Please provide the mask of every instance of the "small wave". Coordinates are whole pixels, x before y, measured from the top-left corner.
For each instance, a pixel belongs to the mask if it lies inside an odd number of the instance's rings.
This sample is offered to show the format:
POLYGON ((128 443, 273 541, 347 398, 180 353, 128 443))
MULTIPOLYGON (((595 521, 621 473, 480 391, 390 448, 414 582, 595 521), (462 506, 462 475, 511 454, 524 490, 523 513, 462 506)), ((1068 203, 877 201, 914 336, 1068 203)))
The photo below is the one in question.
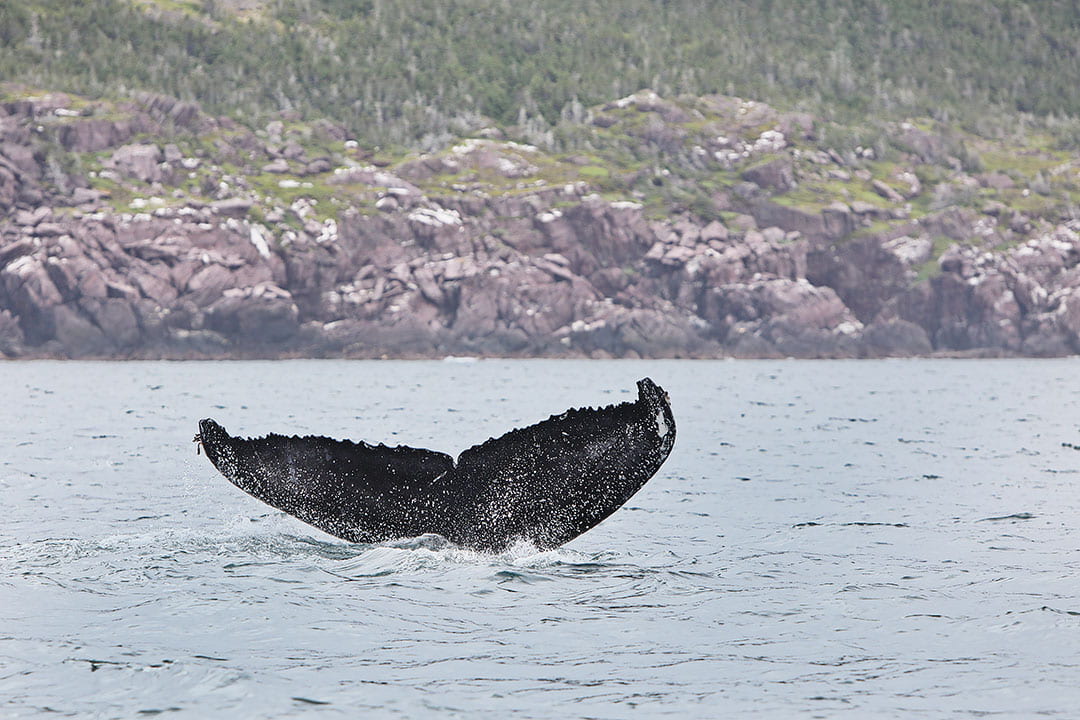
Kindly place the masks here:
MULTIPOLYGON (((357 544, 283 532, 275 522, 253 523, 247 518, 232 518, 220 529, 190 528, 160 528, 130 533, 117 533, 94 538, 49 538, 8 546, 0 560, 0 569, 14 573, 36 572, 59 566, 89 565, 110 568, 110 572, 128 573, 148 581, 157 576, 189 573, 195 565, 219 565, 227 571, 278 576, 284 572, 321 573, 350 581, 367 581, 375 578, 448 573, 452 575, 473 574, 478 582, 534 581, 611 573, 637 578, 651 573, 647 569, 626 564, 610 553, 587 554, 566 547, 543 551, 528 541, 520 540, 499 554, 485 553, 458 546, 435 534, 374 544, 357 544)), ((73 566, 65 572, 82 576, 73 566)))
POLYGON ((174 558, 189 556, 203 560, 228 556, 269 559, 287 559, 301 557, 336 560, 347 559, 365 551, 366 547, 339 542, 329 542, 278 532, 254 534, 229 530, 214 531, 186 528, 163 528, 140 533, 119 533, 96 538, 48 538, 11 545, 5 549, 0 567, 12 570, 47 567, 103 556, 118 555, 142 558, 174 558))
POLYGON ((515 573, 533 571, 555 575, 579 574, 581 568, 597 569, 609 566, 600 558, 565 548, 541 550, 528 541, 520 540, 501 553, 485 553, 455 545, 439 535, 429 534, 418 537, 391 541, 374 545, 355 545, 359 552, 341 562, 321 567, 324 571, 344 579, 356 580, 422 571, 477 571, 485 577, 494 568, 496 577, 501 572, 515 573))
POLYGON ((391 541, 381 544, 354 547, 365 548, 342 567, 333 570, 349 577, 369 577, 430 568, 447 568, 455 566, 466 566, 482 568, 504 567, 508 564, 526 566, 532 563, 545 564, 551 562, 551 556, 561 551, 541 551, 529 543, 517 543, 502 553, 497 554, 485 553, 455 545, 439 535, 429 534, 418 537, 391 541))

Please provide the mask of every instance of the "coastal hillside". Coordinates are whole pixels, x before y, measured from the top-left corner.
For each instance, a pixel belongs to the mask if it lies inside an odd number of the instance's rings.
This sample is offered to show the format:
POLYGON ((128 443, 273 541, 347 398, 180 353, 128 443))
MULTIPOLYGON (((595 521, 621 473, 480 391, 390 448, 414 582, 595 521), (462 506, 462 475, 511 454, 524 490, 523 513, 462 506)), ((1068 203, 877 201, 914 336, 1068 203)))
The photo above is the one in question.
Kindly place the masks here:
POLYGON ((121 2, 94 0, 65 15, 48 0, 0 6, 0 66, 10 80, 0 85, 0 352, 9 357, 549 356, 870 357, 893 355, 1065 355, 1080 352, 1080 174, 1075 87, 1059 82, 1075 75, 1075 23, 1065 3, 984 3, 950 4, 947 10, 890 2, 794 4, 725 3, 723 9, 633 0, 601 11, 552 2, 524 17, 508 2, 121 2))
POLYGON ((726 96, 664 98, 648 89, 588 110, 578 130, 595 150, 560 154, 508 139, 493 126, 438 152, 393 156, 366 149, 334 122, 273 121, 255 131, 164 95, 141 95, 122 104, 8 87, 0 134, 0 346, 7 355, 124 357, 501 355, 850 357, 941 353, 1063 355, 1080 348, 1080 224, 1074 219, 1080 190, 1077 159, 1035 135, 1025 145, 983 138, 929 121, 898 122, 876 147, 831 145, 835 130, 807 113, 782 113, 763 103, 726 96))

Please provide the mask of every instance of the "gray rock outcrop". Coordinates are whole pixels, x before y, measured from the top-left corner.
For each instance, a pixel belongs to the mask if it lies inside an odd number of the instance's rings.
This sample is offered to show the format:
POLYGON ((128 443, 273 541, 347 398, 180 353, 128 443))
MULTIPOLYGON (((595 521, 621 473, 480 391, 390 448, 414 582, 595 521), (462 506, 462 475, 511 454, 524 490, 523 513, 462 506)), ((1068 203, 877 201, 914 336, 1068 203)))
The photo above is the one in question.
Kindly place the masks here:
MULTIPOLYGON (((310 152, 278 122, 260 136, 206 116, 192 105, 161 97, 144 97, 121 119, 53 113, 65 100, 51 97, 3 105, 0 147, 0 353, 6 356, 119 357, 433 356, 455 354, 627 357, 873 357, 943 353, 1059 355, 1080 352, 1080 226, 1074 220, 1047 224, 994 205, 983 212, 953 206, 908 220, 907 195, 923 193, 919 180, 906 170, 885 181, 860 179, 873 194, 806 207, 778 198, 805 179, 789 152, 785 132, 812 138, 813 121, 781 116, 760 104, 711 97, 710 107, 729 110, 746 127, 776 126, 747 141, 713 135, 705 154, 725 167, 751 159, 736 175, 747 192, 726 197, 724 214, 699 215, 685 207, 659 219, 638 202, 601 195, 585 182, 536 182, 545 161, 533 147, 489 139, 467 140, 443 154, 413 157, 386 169, 310 152), (216 151, 263 184, 169 141, 177 131, 218 131, 216 151), (49 163, 55 149, 101 154, 96 176, 49 163), (371 200, 364 209, 333 202, 344 189, 371 200), (267 202, 267 186, 289 192, 288 201, 267 202), (134 142, 155 133, 162 142, 134 142)), ((645 91, 610 106, 611 112, 635 109, 647 118, 634 127, 640 140, 664 152, 678 152, 691 116, 677 105, 645 91)), ((934 158, 943 151, 934 137, 918 130, 903 136, 915 154, 934 158)), ((852 179, 843 157, 821 152, 812 159, 834 177, 852 179)), ((1012 187, 992 173, 975 185, 1012 187)), ((340 143, 345 134, 329 125, 319 130, 340 143)))

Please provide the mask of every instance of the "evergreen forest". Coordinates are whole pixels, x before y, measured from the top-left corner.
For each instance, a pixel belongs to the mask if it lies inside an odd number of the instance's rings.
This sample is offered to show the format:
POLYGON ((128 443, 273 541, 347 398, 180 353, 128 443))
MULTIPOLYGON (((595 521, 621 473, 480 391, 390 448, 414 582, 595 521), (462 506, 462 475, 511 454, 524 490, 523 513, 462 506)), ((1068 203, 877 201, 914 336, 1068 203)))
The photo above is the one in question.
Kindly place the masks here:
POLYGON ((414 149, 437 149, 453 138, 492 125, 515 129, 518 136, 550 143, 573 136, 552 131, 561 125, 583 121, 585 109, 648 87, 663 96, 725 94, 751 98, 852 126, 919 116, 956 124, 980 135, 1001 137, 1034 125, 1050 132, 1063 149, 1080 145, 1080 2, 1076 0, 728 0, 719 3, 696 0, 547 0, 528 4, 509 0, 143 0, 0 0, 0 78, 28 89, 62 90, 98 98, 123 97, 144 90, 199 102, 207 110, 255 126, 286 111, 304 119, 332 118, 365 144, 414 149))

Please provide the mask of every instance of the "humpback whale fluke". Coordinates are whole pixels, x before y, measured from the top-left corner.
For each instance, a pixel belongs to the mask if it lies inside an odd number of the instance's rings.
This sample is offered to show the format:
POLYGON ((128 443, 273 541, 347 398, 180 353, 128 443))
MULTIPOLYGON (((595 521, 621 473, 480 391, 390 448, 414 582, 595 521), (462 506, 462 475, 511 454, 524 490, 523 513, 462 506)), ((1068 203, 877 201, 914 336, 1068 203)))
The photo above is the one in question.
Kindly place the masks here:
POLYGON ((232 437, 213 419, 203 419, 195 438, 215 467, 231 482, 253 496, 328 533, 352 542, 376 542, 436 533, 459 545, 485 551, 501 551, 521 537, 543 550, 556 547, 589 530, 620 507, 654 475, 670 453, 675 439, 675 425, 667 394, 648 377, 637 382, 638 400, 600 408, 573 409, 465 450, 456 461, 448 454, 403 446, 393 447, 314 436, 298 437, 273 434, 255 439, 232 437))

